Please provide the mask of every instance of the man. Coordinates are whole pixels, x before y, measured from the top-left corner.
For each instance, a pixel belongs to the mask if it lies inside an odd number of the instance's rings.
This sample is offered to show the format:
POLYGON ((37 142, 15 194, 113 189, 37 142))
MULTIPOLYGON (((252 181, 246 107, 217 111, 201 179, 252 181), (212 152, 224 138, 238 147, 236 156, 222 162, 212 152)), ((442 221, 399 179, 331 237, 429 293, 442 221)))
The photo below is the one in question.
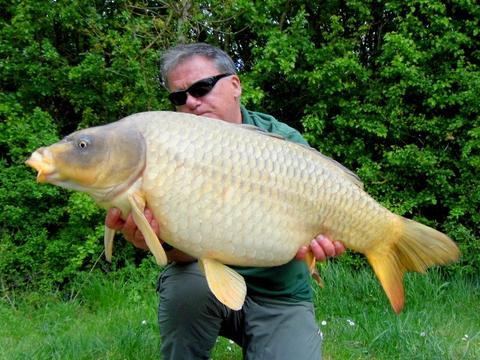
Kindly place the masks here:
MULTIPOLYGON (((162 342, 163 359, 208 359, 219 334, 233 340, 242 347, 245 358, 264 359, 321 359, 321 334, 316 323, 313 310, 312 297, 307 266, 302 260, 308 251, 312 251, 316 259, 322 261, 329 257, 339 255, 345 250, 342 244, 319 235, 307 246, 300 248, 296 258, 287 264, 271 268, 234 268, 246 278, 248 292, 242 310, 234 311, 221 304, 209 290, 205 279, 193 257, 163 244, 170 262, 160 277, 158 287, 160 300, 158 317, 162 342)), ((162 56, 161 74, 170 93, 169 98, 178 111, 209 117, 237 124, 251 124, 283 136, 288 140, 307 144, 298 132, 268 115, 249 111, 240 105, 241 84, 232 59, 220 49, 206 44, 189 44, 176 46, 162 56)), ((139 248, 147 249, 144 239, 130 217, 124 222, 120 218, 118 209, 111 209, 106 219, 107 226, 122 231, 126 239, 139 248)), ((153 229, 158 233, 158 224, 148 209, 145 214, 153 229)))

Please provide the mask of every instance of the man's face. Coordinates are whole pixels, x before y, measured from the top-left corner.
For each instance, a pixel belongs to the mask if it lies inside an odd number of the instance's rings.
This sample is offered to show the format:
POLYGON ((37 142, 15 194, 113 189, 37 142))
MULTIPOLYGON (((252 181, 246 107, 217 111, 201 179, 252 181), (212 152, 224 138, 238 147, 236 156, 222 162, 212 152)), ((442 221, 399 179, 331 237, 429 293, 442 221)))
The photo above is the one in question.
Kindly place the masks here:
MULTIPOLYGON (((241 123, 241 115, 239 102, 239 98, 241 94, 241 86, 238 76, 232 75, 223 78, 219 80, 209 93, 197 99, 188 93, 185 105, 176 106, 177 111, 219 119, 234 123, 241 123)), ((220 74, 221 72, 217 70, 213 62, 207 58, 200 56, 194 56, 182 62, 168 74, 167 81, 171 92, 184 90, 196 82, 203 79, 220 74)))

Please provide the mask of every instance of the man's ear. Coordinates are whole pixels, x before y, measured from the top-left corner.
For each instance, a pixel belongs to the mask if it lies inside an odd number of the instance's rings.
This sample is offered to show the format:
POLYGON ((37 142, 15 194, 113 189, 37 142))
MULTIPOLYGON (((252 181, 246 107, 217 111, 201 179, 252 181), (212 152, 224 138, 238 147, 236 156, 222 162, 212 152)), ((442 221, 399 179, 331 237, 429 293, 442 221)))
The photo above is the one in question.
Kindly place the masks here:
POLYGON ((242 90, 240 78, 236 75, 233 75, 231 78, 231 82, 233 89, 233 94, 235 98, 239 98, 241 96, 242 90))

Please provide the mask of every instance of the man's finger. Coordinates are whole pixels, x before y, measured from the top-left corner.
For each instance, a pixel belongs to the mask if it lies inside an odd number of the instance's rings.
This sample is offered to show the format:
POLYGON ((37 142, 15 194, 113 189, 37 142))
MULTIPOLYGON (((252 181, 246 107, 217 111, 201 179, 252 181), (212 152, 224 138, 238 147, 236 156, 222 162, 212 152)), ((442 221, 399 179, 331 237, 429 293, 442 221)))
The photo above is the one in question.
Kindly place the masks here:
POLYGON ((298 251, 295 257, 298 260, 303 260, 305 257, 309 249, 309 247, 307 246, 302 246, 298 251))
POLYGON ((117 208, 112 208, 108 210, 105 220, 105 225, 110 228, 112 229, 119 230, 123 227, 123 221, 121 218, 121 211, 117 208))
POLYGON ((335 249, 335 254, 336 256, 340 255, 346 251, 346 249, 342 242, 336 241, 333 242, 335 249))
POLYGON ((159 235, 160 228, 158 223, 153 217, 152 220, 150 223, 152 229, 155 233, 155 234, 159 235))
POLYGON ((135 223, 131 214, 129 214, 122 229, 122 232, 124 236, 128 241, 133 242, 135 241, 135 232, 137 231, 137 227, 135 223))
POLYGON ((135 232, 133 245, 134 243, 135 247, 146 250, 148 250, 148 245, 147 245, 144 237, 140 230, 137 227, 137 230, 135 232))
POLYGON ((315 240, 319 245, 322 249, 326 257, 331 257, 335 256, 335 247, 332 241, 328 238, 322 235, 315 237, 315 240))
POLYGON ((317 239, 315 239, 311 241, 310 246, 311 249, 317 261, 324 261, 328 258, 327 257, 323 249, 317 241, 317 239))

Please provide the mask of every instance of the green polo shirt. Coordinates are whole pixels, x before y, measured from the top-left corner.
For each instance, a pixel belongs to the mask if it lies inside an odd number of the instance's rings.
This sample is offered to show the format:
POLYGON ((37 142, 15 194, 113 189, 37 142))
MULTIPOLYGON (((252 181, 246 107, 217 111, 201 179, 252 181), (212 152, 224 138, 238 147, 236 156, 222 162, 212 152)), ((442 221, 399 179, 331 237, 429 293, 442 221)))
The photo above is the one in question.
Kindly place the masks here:
MULTIPOLYGON (((264 268, 240 267, 232 267, 246 278, 248 295, 263 295, 278 300, 295 302, 312 300, 312 293, 310 285, 310 274, 304 261, 293 260, 288 263, 280 266, 264 268)), ((281 135, 288 140, 306 145, 308 144, 298 131, 279 121, 269 115, 257 112, 253 112, 241 107, 243 123, 257 126, 269 132, 281 135)))

